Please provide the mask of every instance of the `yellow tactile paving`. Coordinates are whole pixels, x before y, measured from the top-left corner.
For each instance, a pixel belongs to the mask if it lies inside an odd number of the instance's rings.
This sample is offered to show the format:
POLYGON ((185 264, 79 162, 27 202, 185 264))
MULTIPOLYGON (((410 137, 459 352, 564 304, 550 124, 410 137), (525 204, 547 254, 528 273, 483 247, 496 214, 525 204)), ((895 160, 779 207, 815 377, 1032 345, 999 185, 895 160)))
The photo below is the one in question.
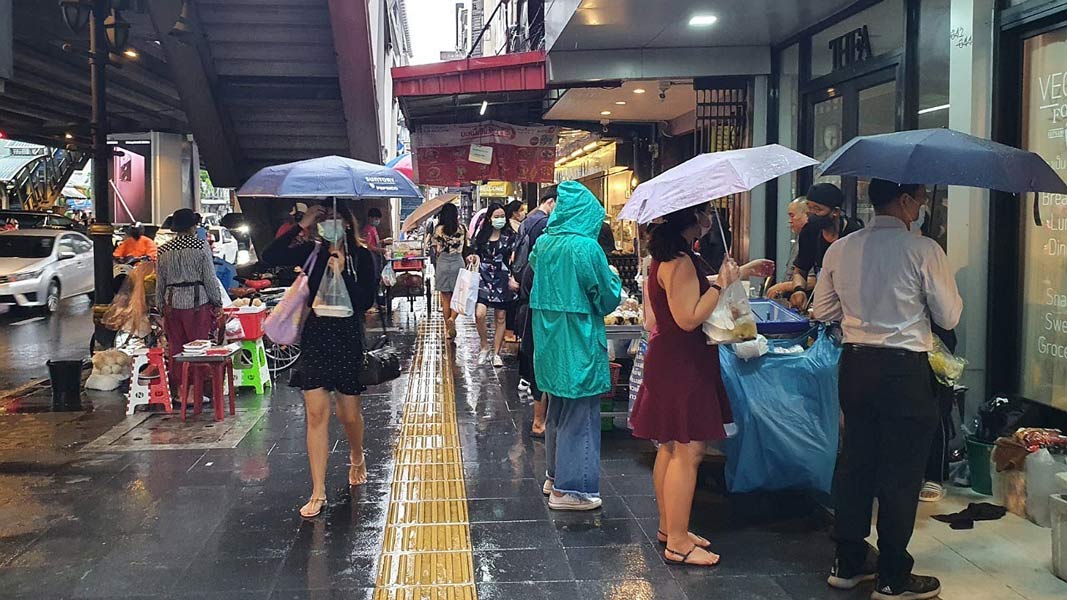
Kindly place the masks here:
POLYGON ((395 457, 396 462, 374 600, 476 600, 470 530, 461 452, 456 421, 450 354, 446 348, 443 323, 439 317, 423 320, 419 328, 395 457))

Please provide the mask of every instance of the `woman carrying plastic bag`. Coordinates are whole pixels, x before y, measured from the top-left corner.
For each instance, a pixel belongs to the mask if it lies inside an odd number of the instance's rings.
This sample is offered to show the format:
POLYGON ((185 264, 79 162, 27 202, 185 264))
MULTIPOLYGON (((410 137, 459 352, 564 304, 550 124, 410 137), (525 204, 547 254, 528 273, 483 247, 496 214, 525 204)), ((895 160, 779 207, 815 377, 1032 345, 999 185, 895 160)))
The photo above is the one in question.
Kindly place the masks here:
POLYGON ((304 395, 308 430, 307 441, 312 483, 310 499, 300 510, 301 517, 312 518, 319 514, 327 503, 325 478, 329 446, 328 425, 332 398, 336 399, 336 412, 344 427, 350 446, 349 485, 360 485, 366 482, 367 472, 363 450, 363 425, 360 394, 366 389, 359 375, 364 360, 365 343, 362 325, 365 311, 373 305, 379 281, 373 257, 357 236, 359 224, 347 206, 335 200, 310 207, 297 227, 292 228, 274 241, 264 252, 264 261, 272 265, 298 266, 304 264, 312 264, 307 281, 310 313, 303 322, 301 336, 301 355, 293 370, 289 385, 300 388, 304 395))

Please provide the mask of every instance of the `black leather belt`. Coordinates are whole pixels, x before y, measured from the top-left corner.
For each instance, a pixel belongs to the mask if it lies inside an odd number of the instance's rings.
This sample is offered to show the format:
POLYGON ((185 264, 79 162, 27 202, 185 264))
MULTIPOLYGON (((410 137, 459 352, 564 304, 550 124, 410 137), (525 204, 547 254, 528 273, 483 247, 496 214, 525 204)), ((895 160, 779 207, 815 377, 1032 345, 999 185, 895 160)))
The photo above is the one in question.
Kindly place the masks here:
POLYGON ((894 348, 870 346, 854 344, 845 344, 843 350, 858 354, 884 355, 909 358, 914 357, 925 357, 927 352, 919 352, 898 348, 894 348))

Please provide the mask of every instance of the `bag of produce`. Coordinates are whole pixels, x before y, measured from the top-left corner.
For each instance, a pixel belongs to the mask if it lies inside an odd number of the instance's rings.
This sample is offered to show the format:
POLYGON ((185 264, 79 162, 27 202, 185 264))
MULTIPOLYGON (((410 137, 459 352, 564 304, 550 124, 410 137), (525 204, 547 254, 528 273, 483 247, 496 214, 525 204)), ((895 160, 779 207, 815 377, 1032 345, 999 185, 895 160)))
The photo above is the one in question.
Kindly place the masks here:
POLYGON ((722 292, 717 305, 710 316, 703 324, 703 330, 707 336, 709 345, 732 344, 756 339, 757 333, 757 325, 746 293, 741 281, 735 281, 722 292))
POLYGON ((342 269, 337 259, 331 259, 325 271, 312 307, 313 312, 319 317, 344 318, 352 316, 355 312, 343 279, 342 269))
POLYGON ((958 385, 968 362, 964 359, 956 356, 950 352, 938 336, 934 336, 934 349, 929 354, 929 363, 936 377, 941 384, 951 387, 958 385))

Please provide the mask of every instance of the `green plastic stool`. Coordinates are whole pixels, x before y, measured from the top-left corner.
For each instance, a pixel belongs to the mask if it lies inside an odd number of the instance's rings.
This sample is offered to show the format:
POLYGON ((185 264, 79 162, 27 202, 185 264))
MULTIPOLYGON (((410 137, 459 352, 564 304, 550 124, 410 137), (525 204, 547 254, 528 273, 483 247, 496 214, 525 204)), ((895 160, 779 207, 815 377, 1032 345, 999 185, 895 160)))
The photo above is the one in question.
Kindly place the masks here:
POLYGON ((234 362, 234 375, 237 387, 253 387, 258 395, 265 394, 265 388, 273 388, 266 357, 265 348, 262 338, 255 340, 243 340, 241 346, 241 353, 234 362))

